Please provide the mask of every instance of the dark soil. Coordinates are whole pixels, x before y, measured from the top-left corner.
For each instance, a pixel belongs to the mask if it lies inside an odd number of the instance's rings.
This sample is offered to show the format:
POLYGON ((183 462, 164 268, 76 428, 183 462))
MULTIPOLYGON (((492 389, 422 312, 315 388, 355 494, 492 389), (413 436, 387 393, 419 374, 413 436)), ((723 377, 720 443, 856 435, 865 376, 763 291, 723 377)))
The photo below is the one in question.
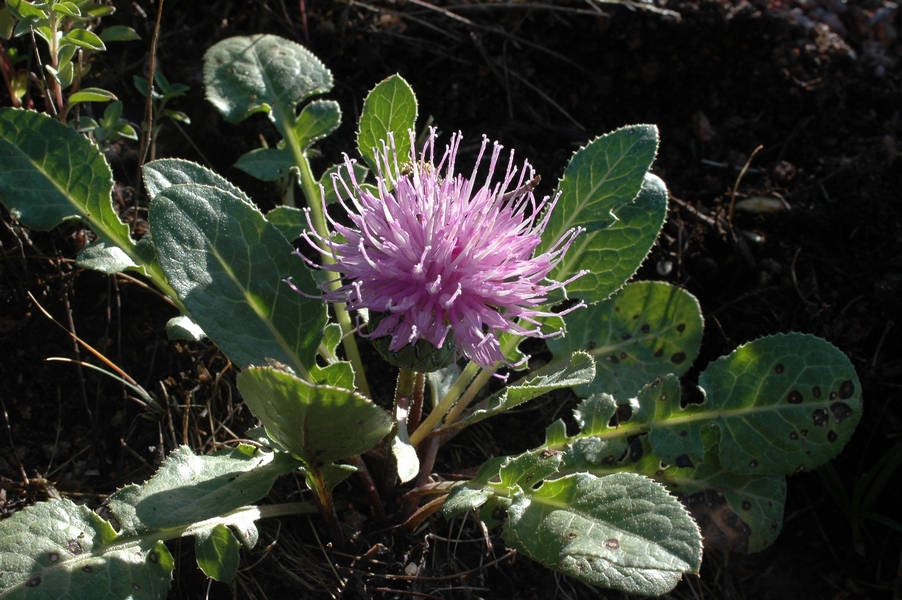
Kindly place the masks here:
MULTIPOLYGON (((345 123, 322 146, 322 169, 353 147, 354 127, 364 94, 387 75, 402 73, 418 95, 422 124, 429 116, 443 132, 463 130, 469 153, 484 133, 529 158, 544 178, 539 192, 549 194, 573 151, 598 135, 627 124, 654 123, 661 129, 661 148, 653 170, 667 182, 672 195, 670 219, 639 277, 679 283, 700 299, 707 321, 700 367, 746 341, 767 334, 797 330, 824 337, 848 354, 861 376, 866 410, 856 434, 834 465, 849 489, 902 435, 902 214, 902 122, 902 51, 895 33, 902 25, 895 3, 878 0, 702 0, 642 2, 464 2, 215 0, 165 3, 157 53, 157 65, 171 81, 190 84, 191 93, 171 105, 191 115, 186 138, 167 123, 157 140, 157 156, 179 156, 208 164, 247 191, 266 210, 278 202, 278 190, 249 178, 231 166, 240 155, 275 137, 263 118, 231 126, 203 99, 201 58, 207 47, 228 36, 266 32, 305 43, 333 72, 345 123), (755 197, 784 210, 742 211, 755 197)), ((167 341, 163 324, 176 313, 144 284, 76 269, 71 260, 87 238, 78 226, 47 233, 22 231, 4 211, 0 231, 0 409, 0 514, 58 495, 96 506, 116 487, 148 478, 165 454, 181 443, 203 453, 229 444, 255 423, 232 386, 235 368, 212 346, 167 341), (73 364, 45 361, 49 356, 95 361, 65 331, 73 331, 170 407, 158 413, 141 406, 115 381, 73 364), (40 303, 63 327, 40 314, 40 303)), ((580 598, 621 597, 554 574, 506 551, 496 531, 483 532, 472 518, 447 523, 438 516, 412 534, 392 533, 370 518, 360 489, 349 483, 336 490, 346 525, 361 529, 349 551, 332 549, 319 519, 296 518, 262 525, 260 546, 242 556, 244 570, 233 585, 209 584, 193 564, 191 543, 174 546, 179 562, 171 598, 283 598, 580 598), (419 568, 417 579, 404 574, 410 564, 419 568)), ((700 577, 686 577, 673 598, 900 598, 902 535, 883 524, 844 513, 816 472, 791 477, 784 530, 774 547, 750 557, 708 549, 700 577)), ((437 466, 448 473, 474 467, 491 454, 517 453, 541 442, 545 426, 572 406, 541 400, 535 406, 455 440, 437 466)), ((146 73, 157 4, 117 2, 118 12, 103 23, 132 25, 144 38, 97 57, 91 83, 114 91, 126 102, 126 115, 140 123, 144 106, 130 79, 146 73)), ((135 198, 136 146, 122 145, 110 151, 123 208, 135 198)), ((902 493, 890 483, 872 510, 899 522, 902 493)), ((280 481, 269 499, 282 502, 305 495, 301 481, 280 481)), ((378 383, 390 394, 393 374, 378 383)))

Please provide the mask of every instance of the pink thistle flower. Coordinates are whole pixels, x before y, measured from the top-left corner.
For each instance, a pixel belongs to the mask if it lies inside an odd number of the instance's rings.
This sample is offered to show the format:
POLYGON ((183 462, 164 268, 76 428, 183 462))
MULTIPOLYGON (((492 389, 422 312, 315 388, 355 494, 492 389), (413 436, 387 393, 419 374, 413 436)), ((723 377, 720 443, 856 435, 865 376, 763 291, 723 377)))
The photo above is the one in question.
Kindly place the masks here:
POLYGON ((533 337, 550 337, 563 332, 542 333, 539 327, 523 327, 521 321, 537 325, 537 319, 555 314, 539 308, 557 291, 584 273, 562 282, 547 279, 549 274, 562 259, 581 228, 569 229, 550 250, 533 257, 557 198, 537 201, 532 191, 537 179, 531 166, 525 162, 518 178, 512 151, 501 181, 493 183, 502 147, 494 143, 484 184, 477 188, 476 175, 489 143, 485 136, 470 178, 455 173, 455 162, 462 135, 453 135, 438 164, 434 163, 435 130, 431 132, 420 157, 412 149, 408 164, 401 167, 391 138, 379 158, 377 194, 361 187, 353 174, 352 160, 345 156, 348 178, 332 177, 338 196, 350 197, 353 207, 342 201, 353 227, 328 219, 336 236, 323 238, 311 228, 302 235, 313 248, 334 258, 336 264, 324 264, 318 267, 339 274, 344 285, 331 292, 323 284, 324 300, 345 302, 348 310, 367 309, 385 313, 369 337, 392 336, 387 349, 395 353, 424 339, 440 349, 451 332, 458 352, 487 370, 498 362, 507 363, 498 340, 505 331, 533 337))

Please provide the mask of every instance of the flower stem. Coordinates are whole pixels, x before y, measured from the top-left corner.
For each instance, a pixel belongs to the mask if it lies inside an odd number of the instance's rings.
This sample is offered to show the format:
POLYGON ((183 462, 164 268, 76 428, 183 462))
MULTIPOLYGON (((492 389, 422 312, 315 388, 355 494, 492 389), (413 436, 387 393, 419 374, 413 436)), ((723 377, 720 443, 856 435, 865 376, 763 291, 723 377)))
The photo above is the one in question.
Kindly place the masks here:
POLYGON ((443 398, 423 421, 410 437, 410 443, 415 447, 427 437, 439 423, 442 419, 454 405, 476 374, 479 369, 478 365, 471 362, 464 369, 458 378, 443 398))
MULTIPOLYGON (((319 185, 314 178, 306 151, 301 148, 295 135, 290 127, 284 127, 285 138, 292 150, 300 175, 300 184, 307 202, 312 222, 317 233, 322 237, 327 238, 329 234, 319 185)), ((368 398, 372 397, 355 337, 349 334, 354 328, 344 302, 333 302, 333 309, 336 320, 341 327, 342 337, 342 345, 355 373, 355 384, 358 391, 368 398)), ((330 264, 335 262, 333 257, 329 254, 324 252, 321 256, 324 263, 330 264)), ((334 290, 341 286, 339 281, 334 281, 329 283, 330 290, 334 290)))

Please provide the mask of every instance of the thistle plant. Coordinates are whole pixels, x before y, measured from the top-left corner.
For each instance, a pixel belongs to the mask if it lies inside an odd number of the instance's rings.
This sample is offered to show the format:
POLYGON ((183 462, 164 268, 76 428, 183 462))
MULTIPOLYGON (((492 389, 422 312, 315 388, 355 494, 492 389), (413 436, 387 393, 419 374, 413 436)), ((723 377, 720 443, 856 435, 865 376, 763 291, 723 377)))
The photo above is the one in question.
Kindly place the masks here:
POLYGON ((112 598, 163 598, 174 566, 165 541, 193 535, 200 567, 211 578, 228 582, 237 572, 240 548, 255 546, 259 518, 318 512, 338 545, 345 542, 331 491, 345 479, 362 488, 379 523, 410 527, 472 511, 510 547, 548 567, 591 584, 646 595, 664 594, 701 565, 703 544, 753 552, 774 543, 782 523, 786 475, 817 468, 839 453, 861 416, 861 385, 848 359, 831 344, 808 334, 788 333, 753 340, 703 368, 698 378, 701 403, 682 402, 683 377, 698 355, 703 323, 697 300, 684 290, 664 283, 631 280, 655 241, 666 214, 667 186, 649 171, 659 146, 655 126, 632 125, 598 137, 574 153, 552 196, 537 200, 533 169, 485 138, 471 170, 462 163, 461 134, 452 134, 443 152, 435 129, 417 150, 417 102, 408 83, 394 75, 368 93, 358 125, 357 154, 315 175, 310 160, 313 144, 335 131, 342 117, 337 102, 310 97, 329 92, 333 75, 308 49, 271 35, 223 39, 204 55, 207 97, 229 123, 263 112, 283 141, 241 157, 240 167, 269 181, 294 173, 307 207, 281 206, 264 215, 239 188, 211 170, 180 159, 159 159, 143 167, 151 236, 135 241, 110 206, 111 171, 93 142, 43 114, 0 108, 0 196, 22 225, 45 230, 77 217, 91 225, 99 239, 78 255, 79 265, 112 273, 131 269, 151 279, 182 313, 168 324, 169 336, 212 340, 240 369, 236 386, 261 426, 246 433, 253 444, 204 457, 178 447, 146 483, 129 485, 110 496, 109 507, 121 528, 67 499, 41 503, 0 522, 0 596, 12 598, 85 596, 102 584, 112 598), (545 443, 520 455, 490 457, 469 480, 445 481, 432 467, 444 444, 461 430, 559 389, 578 399, 571 429, 561 419, 547 426, 545 443), (398 371, 394 398, 375 397, 366 378, 381 367, 364 363, 357 341, 372 343, 398 371), (309 502, 256 506, 280 475, 301 473, 310 489, 309 502), (526 338, 545 340, 542 365, 533 369, 518 345, 526 338), (382 499, 401 497, 395 510, 382 499))
POLYGON ((434 156, 436 132, 432 129, 419 156, 414 151, 415 132, 409 131, 411 155, 399 158, 391 138, 380 156, 376 193, 363 189, 353 173, 353 163, 347 157, 345 164, 349 182, 334 174, 335 194, 350 198, 354 208, 342 203, 355 227, 347 227, 330 218, 330 225, 341 242, 320 236, 312 226, 301 235, 313 248, 333 259, 319 268, 341 275, 341 279, 326 282, 325 299, 346 304, 348 311, 365 309, 383 314, 369 335, 375 340, 388 336, 385 358, 401 367, 414 368, 399 358, 399 352, 425 341, 427 354, 447 347, 446 359, 425 370, 433 371, 451 364, 458 354, 487 370, 506 361, 499 343, 501 333, 542 338, 563 333, 542 334, 539 319, 556 315, 542 308, 553 294, 584 273, 580 272, 563 282, 545 282, 582 229, 574 226, 548 251, 534 255, 555 203, 547 198, 537 203, 532 191, 537 179, 526 162, 518 176, 511 152, 501 182, 492 182, 503 147, 495 143, 484 184, 477 183, 478 169, 489 141, 484 140, 472 174, 468 179, 454 171, 461 135, 454 135, 438 164, 434 156), (327 288, 335 281, 345 282, 332 291, 327 288))

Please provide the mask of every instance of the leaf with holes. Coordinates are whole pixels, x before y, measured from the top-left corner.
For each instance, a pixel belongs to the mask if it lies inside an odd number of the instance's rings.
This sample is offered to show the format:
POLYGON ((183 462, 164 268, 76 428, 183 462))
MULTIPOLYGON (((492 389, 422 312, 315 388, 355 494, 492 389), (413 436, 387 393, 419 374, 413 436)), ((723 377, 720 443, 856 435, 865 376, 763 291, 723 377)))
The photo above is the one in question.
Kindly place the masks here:
POLYGON ((689 405, 675 417, 683 423, 688 435, 700 436, 702 428, 714 424, 720 432, 720 461, 726 470, 738 474, 785 475, 816 468, 837 455, 851 436, 861 416, 861 386, 854 368, 848 358, 828 341, 807 334, 791 333, 765 337, 741 346, 732 353, 713 362, 700 374, 699 385, 707 399, 702 405, 689 405))
POLYGON ((649 470, 654 469, 654 473, 646 473, 667 486, 678 496, 692 514, 702 531, 706 547, 726 551, 748 553, 761 551, 774 543, 782 528, 787 485, 785 476, 771 475, 739 475, 727 472, 719 463, 717 455, 719 451, 716 446, 710 449, 696 466, 680 467, 673 465, 661 469, 659 460, 649 452, 649 470))
POLYGON ((317 288, 309 269, 293 253, 293 248, 275 226, 268 222, 259 210, 241 197, 221 188, 195 184, 172 185, 157 194, 150 206, 150 231, 162 268, 193 318, 231 360, 242 366, 265 364, 269 358, 287 365, 304 378, 308 376, 308 365, 315 364, 315 356, 326 321, 326 306, 314 297, 317 288), (286 276, 312 297, 297 294, 284 280, 286 276))
POLYGON ((313 95, 328 92, 333 86, 332 74, 317 57, 301 45, 274 35, 263 35, 229 37, 210 47, 204 55, 204 80, 207 98, 229 122, 238 123, 257 111, 267 111, 284 136, 296 120, 296 107, 303 100, 313 95))
POLYGON ((555 357, 567 356, 576 349, 587 349, 596 359, 598 372, 592 383, 574 388, 581 398, 600 393, 612 394, 618 401, 625 401, 634 396, 644 385, 658 377, 672 373, 678 375, 685 373, 698 355, 703 331, 703 321, 698 301, 683 289, 662 282, 638 282, 629 284, 609 300, 569 313, 564 318, 568 334, 564 337, 549 339, 547 343, 555 357))
POLYGON ((678 500, 660 484, 639 474, 621 473, 599 477, 584 472, 546 481, 537 489, 528 488, 515 494, 503 530, 503 538, 507 544, 544 565, 593 585, 644 595, 660 595, 673 589, 685 573, 698 573, 702 555, 702 540, 697 526, 678 500))
MULTIPOLYGON (((359 128, 357 140, 358 150, 372 171, 379 172, 377 156, 383 149, 382 143, 389 144, 389 137, 392 136, 398 159, 404 161, 410 155, 411 143, 409 131, 414 128, 417 115, 417 101, 411 86, 399 75, 393 75, 379 83, 366 97, 359 122, 359 128)), ((390 174, 383 173, 387 178, 390 174)))
POLYGON ((617 290, 636 271, 657 237, 666 213, 667 191, 663 181, 647 172, 656 155, 658 141, 657 128, 651 125, 637 125, 622 128, 597 138, 573 155, 558 186, 561 195, 552 213, 537 252, 547 251, 572 227, 581 226, 587 230, 572 245, 565 258, 552 273, 553 279, 564 280, 584 269, 589 272, 568 286, 568 294, 592 302, 603 300, 617 290))
POLYGON ((131 598, 135 600, 165 599, 169 590, 174 559, 156 534, 140 535, 117 534, 109 523, 84 506, 77 505, 68 500, 50 500, 19 511, 0 522, 0 596, 7 599, 110 598, 131 598), (105 595, 97 595, 102 590, 105 595))

